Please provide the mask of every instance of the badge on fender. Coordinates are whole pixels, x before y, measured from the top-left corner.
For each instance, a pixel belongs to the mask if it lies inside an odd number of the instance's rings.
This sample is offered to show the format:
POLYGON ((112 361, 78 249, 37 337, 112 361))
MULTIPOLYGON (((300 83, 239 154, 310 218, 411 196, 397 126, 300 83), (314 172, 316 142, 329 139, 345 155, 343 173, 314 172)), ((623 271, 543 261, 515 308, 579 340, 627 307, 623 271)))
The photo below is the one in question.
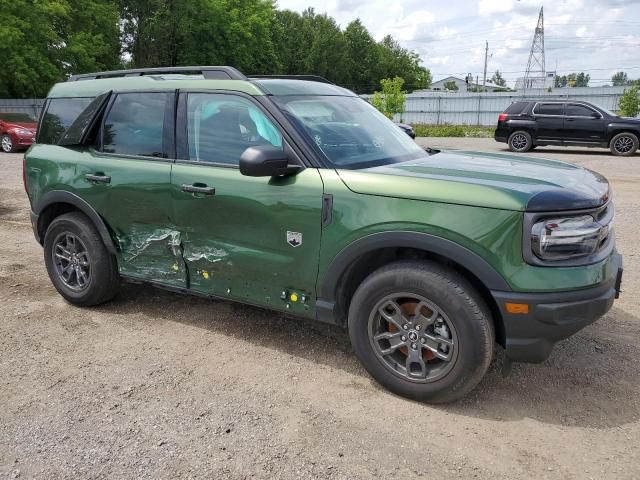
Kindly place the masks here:
POLYGON ((293 247, 297 247, 301 245, 302 243, 302 233, 298 232, 295 232, 287 231, 286 234, 287 243, 293 247))

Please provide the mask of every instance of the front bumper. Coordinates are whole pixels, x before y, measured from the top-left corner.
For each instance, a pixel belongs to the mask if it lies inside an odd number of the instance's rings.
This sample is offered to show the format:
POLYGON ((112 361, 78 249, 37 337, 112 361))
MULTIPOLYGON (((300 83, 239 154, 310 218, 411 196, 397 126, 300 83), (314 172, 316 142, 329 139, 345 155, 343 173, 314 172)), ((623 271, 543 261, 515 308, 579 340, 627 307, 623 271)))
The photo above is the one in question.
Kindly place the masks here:
POLYGON ((12 141, 15 148, 26 149, 34 143, 35 139, 35 133, 32 135, 25 136, 21 135, 12 135, 12 141))
POLYGON ((536 363, 544 361, 550 354, 556 342, 569 337, 586 326, 594 322, 610 310, 615 299, 619 296, 623 270, 621 254, 615 253, 611 261, 618 267, 613 269, 617 274, 603 283, 589 289, 565 292, 543 293, 491 292, 502 315, 504 327, 505 347, 507 357, 514 361, 531 362, 536 363), (528 305, 528 313, 511 313, 507 311, 506 303, 524 304, 528 305))

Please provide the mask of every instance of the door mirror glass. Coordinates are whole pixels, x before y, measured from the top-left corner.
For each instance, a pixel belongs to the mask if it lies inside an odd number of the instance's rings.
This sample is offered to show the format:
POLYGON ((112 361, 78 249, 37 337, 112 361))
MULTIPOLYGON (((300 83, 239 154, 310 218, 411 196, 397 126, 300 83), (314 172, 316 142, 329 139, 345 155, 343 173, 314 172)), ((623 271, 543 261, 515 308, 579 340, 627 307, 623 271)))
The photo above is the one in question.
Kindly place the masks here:
POLYGON ((300 169, 297 165, 289 166, 289 156, 283 149, 268 145, 259 145, 261 146, 250 147, 244 150, 240 157, 239 167, 242 174, 246 176, 261 177, 270 177, 287 175, 295 172, 300 169))

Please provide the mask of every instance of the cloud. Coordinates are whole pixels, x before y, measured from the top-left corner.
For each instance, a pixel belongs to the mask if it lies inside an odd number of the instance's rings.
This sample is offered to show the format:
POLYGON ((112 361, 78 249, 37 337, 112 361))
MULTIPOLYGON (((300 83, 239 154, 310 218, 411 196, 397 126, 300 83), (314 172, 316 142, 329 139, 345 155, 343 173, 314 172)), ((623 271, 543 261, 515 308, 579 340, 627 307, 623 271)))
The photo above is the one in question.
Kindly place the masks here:
POLYGON ((481 15, 488 15, 496 13, 502 13, 511 11, 513 8, 513 0, 480 0, 478 4, 478 13, 481 15))
MULTIPOLYGON (((462 0, 447 3, 445 7, 434 7, 438 3, 419 0, 278 0, 278 7, 301 11, 310 6, 320 13, 329 13, 343 27, 358 17, 378 41, 390 33, 405 47, 417 51, 426 67, 430 68, 437 78, 439 73, 464 72, 482 75, 484 64, 484 42, 488 40, 491 56, 487 69, 492 73, 498 68, 511 83, 524 72, 542 0, 462 0)), ((640 65, 640 37, 637 20, 640 16, 640 0, 560 0, 544 3, 545 20, 546 65, 553 70, 557 62, 560 74, 589 70, 594 84, 603 84, 609 76, 609 71, 626 70, 630 78, 640 78, 640 69, 629 68, 640 65)))

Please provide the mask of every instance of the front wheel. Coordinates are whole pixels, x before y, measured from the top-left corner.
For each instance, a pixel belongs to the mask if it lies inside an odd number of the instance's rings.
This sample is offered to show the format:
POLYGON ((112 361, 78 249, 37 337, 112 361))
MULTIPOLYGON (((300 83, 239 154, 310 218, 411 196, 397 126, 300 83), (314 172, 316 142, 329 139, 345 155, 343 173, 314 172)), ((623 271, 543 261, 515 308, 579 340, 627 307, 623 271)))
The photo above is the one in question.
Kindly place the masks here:
POLYGON ((476 386, 487 371, 493 355, 494 339, 492 319, 487 307, 472 286, 459 274, 436 263, 400 261, 381 268, 364 280, 355 293, 349 311, 349 332, 354 351, 368 372, 382 385, 397 394, 418 400, 436 403, 450 402, 463 396, 476 386))
POLYGON ((6 134, 2 136, 1 140, 1 144, 2 150, 6 153, 10 153, 14 152, 14 148, 12 140, 10 136, 6 134))
POLYGON ((610 150, 613 155, 620 156, 631 156, 639 149, 639 141, 637 136, 628 132, 622 132, 613 137, 610 142, 610 150))
POLYGON ((516 131, 509 136, 508 143, 509 149, 514 152, 522 153, 531 150, 533 146, 533 141, 530 133, 523 131, 516 131))

